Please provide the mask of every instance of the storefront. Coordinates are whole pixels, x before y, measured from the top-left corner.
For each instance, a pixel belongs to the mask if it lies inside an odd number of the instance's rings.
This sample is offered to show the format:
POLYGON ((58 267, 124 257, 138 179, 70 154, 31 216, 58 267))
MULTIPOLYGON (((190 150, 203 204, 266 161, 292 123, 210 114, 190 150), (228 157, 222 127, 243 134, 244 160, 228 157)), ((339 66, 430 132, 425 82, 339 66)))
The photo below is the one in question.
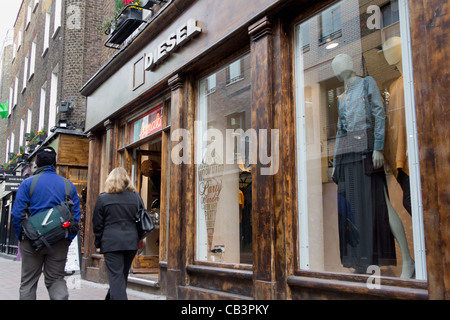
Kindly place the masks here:
POLYGON ((379 0, 367 1, 350 0, 317 2, 262 0, 247 1, 244 7, 228 1, 174 1, 164 3, 147 25, 84 85, 80 92, 87 97, 86 131, 90 140, 85 247, 82 275, 87 279, 105 283, 106 275, 102 256, 96 252, 91 224, 93 207, 109 172, 118 165, 126 168, 157 223, 157 228, 143 242, 131 269, 131 277, 150 279, 170 299, 447 299, 449 290, 448 264, 449 225, 446 174, 448 177, 448 133, 444 109, 448 101, 447 32, 449 3, 442 1, 432 4, 402 0, 396 1, 379 0))

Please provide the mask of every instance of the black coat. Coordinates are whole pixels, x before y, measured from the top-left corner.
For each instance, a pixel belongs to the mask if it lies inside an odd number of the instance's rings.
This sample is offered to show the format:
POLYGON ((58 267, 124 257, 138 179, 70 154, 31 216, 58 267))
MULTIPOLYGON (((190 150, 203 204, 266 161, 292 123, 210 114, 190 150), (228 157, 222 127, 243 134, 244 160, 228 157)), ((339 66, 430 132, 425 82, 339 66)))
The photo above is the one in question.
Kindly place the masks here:
POLYGON ((101 249, 101 253, 125 250, 137 250, 139 246, 139 240, 135 221, 140 197, 137 193, 130 191, 125 191, 121 193, 103 193, 99 195, 94 209, 93 220, 93 229, 95 236, 95 246, 101 249))

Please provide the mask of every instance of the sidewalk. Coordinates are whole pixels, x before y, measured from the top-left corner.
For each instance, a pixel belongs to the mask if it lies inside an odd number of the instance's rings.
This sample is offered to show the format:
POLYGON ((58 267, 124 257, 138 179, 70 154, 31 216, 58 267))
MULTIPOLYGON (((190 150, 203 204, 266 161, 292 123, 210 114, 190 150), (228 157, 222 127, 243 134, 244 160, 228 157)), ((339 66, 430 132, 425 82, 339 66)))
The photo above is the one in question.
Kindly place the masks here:
MULTIPOLYGON (((15 261, 10 258, 5 258, 4 256, 0 256, 0 300, 19 300, 19 294, 21 261, 15 261)), ((69 300, 104 300, 105 297, 108 290, 108 284, 99 284, 81 279, 80 275, 76 273, 76 274, 66 277, 66 280, 69 291, 69 300)), ((127 291, 129 300, 166 300, 165 296, 150 294, 128 289, 127 291)), ((44 277, 42 273, 38 284, 37 295, 37 300, 49 300, 48 293, 44 283, 44 277)))

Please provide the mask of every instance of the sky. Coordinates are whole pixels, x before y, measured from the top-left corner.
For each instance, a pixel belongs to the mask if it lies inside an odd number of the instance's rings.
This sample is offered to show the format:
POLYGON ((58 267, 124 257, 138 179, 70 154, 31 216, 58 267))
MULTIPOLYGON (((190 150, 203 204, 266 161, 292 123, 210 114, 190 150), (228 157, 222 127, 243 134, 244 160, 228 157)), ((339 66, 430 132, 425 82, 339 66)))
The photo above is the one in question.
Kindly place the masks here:
POLYGON ((1 10, 0 11, 0 40, 2 46, 8 29, 12 29, 18 13, 22 0, 0 0, 1 5, 0 6, 1 10))

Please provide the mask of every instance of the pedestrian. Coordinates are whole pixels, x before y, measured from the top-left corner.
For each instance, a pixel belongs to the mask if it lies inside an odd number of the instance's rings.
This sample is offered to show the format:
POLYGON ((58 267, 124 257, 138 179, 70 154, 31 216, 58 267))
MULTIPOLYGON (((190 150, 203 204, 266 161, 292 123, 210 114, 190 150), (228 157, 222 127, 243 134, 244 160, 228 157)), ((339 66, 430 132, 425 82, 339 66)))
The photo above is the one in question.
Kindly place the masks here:
MULTIPOLYGON (((69 234, 68 239, 63 239, 52 245, 51 248, 45 248, 36 253, 31 243, 22 232, 21 223, 22 212, 29 205, 29 210, 30 216, 43 211, 53 208, 65 200, 65 186, 64 179, 56 173, 55 167, 56 163, 56 151, 51 147, 46 146, 38 150, 36 157, 36 165, 38 168, 33 175, 42 174, 36 183, 31 199, 30 196, 30 188, 34 177, 26 178, 20 185, 17 191, 12 211, 13 222, 16 236, 20 242, 20 249, 22 264, 21 270, 20 297, 21 300, 35 300, 37 287, 40 276, 43 270, 45 280, 45 284, 51 300, 68 300, 68 292, 67 285, 64 278, 65 274, 65 266, 67 254, 70 243, 77 234, 69 234)), ((74 204, 73 211, 75 220, 79 223, 80 213, 80 207, 79 198, 75 186, 70 182, 72 189, 72 200, 74 204)))
POLYGON ((112 170, 105 182, 105 192, 100 194, 96 202, 93 215, 93 229, 95 236, 95 245, 104 256, 109 284, 109 289, 105 299, 108 300, 127 300, 126 290, 128 274, 134 257, 139 247, 140 238, 139 240, 136 224, 136 216, 139 205, 143 205, 142 200, 131 182, 130 178, 124 168, 119 167, 112 170))

